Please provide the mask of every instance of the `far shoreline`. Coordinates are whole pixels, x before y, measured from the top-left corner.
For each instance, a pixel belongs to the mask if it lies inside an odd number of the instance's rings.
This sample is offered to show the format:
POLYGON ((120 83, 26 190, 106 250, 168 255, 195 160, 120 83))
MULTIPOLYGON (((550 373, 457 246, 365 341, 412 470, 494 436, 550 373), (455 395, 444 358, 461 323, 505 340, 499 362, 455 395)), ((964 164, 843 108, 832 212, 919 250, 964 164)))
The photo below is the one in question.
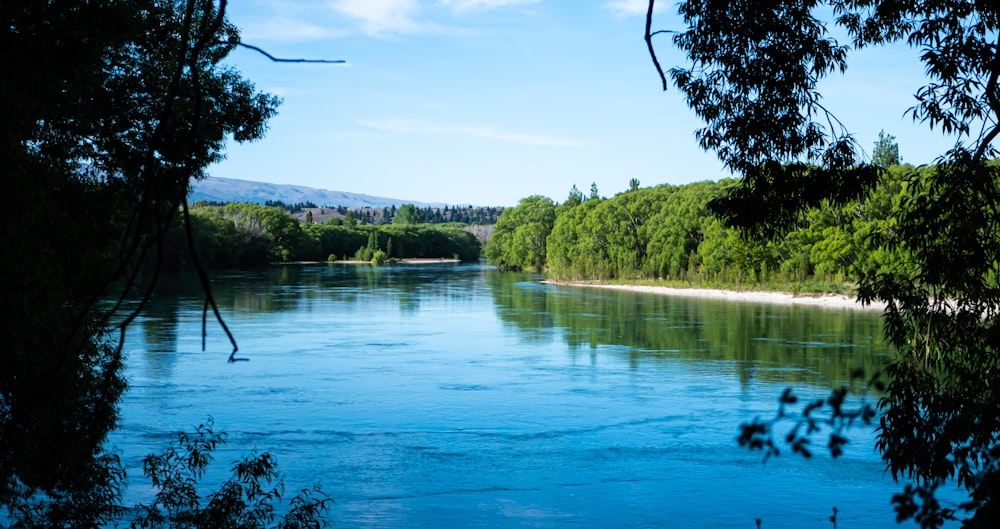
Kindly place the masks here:
POLYGON ((329 261, 292 261, 275 263, 279 265, 302 265, 325 264, 349 264, 353 265, 368 264, 380 264, 384 265, 393 264, 457 264, 463 262, 459 259, 449 258, 394 258, 383 263, 374 263, 370 260, 356 260, 352 259, 329 261))
POLYGON ((580 282, 568 282, 549 280, 544 280, 543 283, 564 286, 610 289, 670 296, 715 299, 744 302, 804 305, 831 308, 870 311, 882 311, 885 307, 884 303, 863 304, 851 297, 839 294, 826 294, 818 295, 768 291, 742 291, 701 288, 691 288, 645 285, 638 285, 580 282))

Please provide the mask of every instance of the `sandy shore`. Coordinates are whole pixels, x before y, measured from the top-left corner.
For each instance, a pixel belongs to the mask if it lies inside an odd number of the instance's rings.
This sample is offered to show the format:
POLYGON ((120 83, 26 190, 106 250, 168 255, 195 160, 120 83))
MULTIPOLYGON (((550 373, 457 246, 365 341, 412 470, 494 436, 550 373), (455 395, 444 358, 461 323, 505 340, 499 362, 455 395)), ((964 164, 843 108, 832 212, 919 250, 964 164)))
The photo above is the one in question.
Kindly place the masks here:
MULTIPOLYGON (((384 264, 434 264, 436 263, 451 264, 461 263, 461 260, 449 258, 405 258, 401 259, 393 259, 384 264)), ((335 261, 300 261, 282 264, 314 264, 319 263, 342 264, 372 264, 372 261, 352 260, 337 260, 335 261)))
POLYGON ((836 308, 880 311, 884 310, 884 304, 874 304, 866 306, 847 296, 833 294, 819 295, 794 294, 778 292, 756 291, 735 291, 715 289, 691 288, 618 284, 605 284, 578 282, 565 282, 545 281, 549 283, 568 286, 613 289, 664 295, 720 299, 735 301, 766 303, 796 304, 836 308))

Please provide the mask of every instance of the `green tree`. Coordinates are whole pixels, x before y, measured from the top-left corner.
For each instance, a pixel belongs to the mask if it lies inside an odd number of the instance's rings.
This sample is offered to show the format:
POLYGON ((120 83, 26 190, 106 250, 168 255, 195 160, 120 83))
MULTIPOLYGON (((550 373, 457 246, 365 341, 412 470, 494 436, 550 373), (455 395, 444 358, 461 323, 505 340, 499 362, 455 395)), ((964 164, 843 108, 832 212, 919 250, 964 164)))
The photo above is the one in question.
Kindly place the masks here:
POLYGON ((897 165, 901 162, 898 143, 896 143, 894 136, 886 134, 884 130, 879 132, 878 140, 875 142, 872 155, 873 163, 883 167, 887 167, 897 165))
POLYGON ((584 222, 590 213, 601 201, 583 201, 580 193, 580 202, 573 205, 568 201, 557 209, 556 219, 546 243, 546 260, 553 275, 560 279, 575 279, 603 277, 602 273, 598 271, 601 260, 598 249, 594 247, 595 240, 592 234, 584 228, 584 222))
MULTIPOLYGON (((900 520, 914 518, 924 527, 935 527, 952 518, 964 518, 966 527, 991 527, 1000 516, 1000 393, 994 389, 1000 385, 1000 269, 1000 168, 989 160, 998 156, 994 141, 1000 133, 1000 54, 996 36, 1000 21, 1000 4, 992 2, 838 0, 802 2, 714 2, 687 0, 678 9, 686 28, 673 33, 672 42, 689 57, 689 66, 670 69, 669 76, 707 126, 695 132, 701 146, 716 155, 741 181, 713 206, 729 222, 759 235, 777 234, 795 222, 803 208, 861 197, 874 187, 888 157, 868 162, 848 131, 820 101, 819 82, 828 75, 847 69, 849 47, 836 41, 829 26, 840 26, 855 48, 903 43, 919 49, 928 81, 915 92, 916 104, 906 111, 917 121, 954 138, 956 146, 941 155, 928 173, 909 177, 909 199, 901 203, 892 230, 871 232, 872 243, 907 256, 911 264, 904 270, 870 265, 858 276, 861 302, 886 302, 885 330, 898 352, 886 370, 877 445, 893 478, 914 481, 893 498, 900 520), (933 496, 939 487, 953 479, 969 496, 957 509, 945 508, 933 496)), ((773 446, 771 423, 754 423, 744 430, 744 441, 755 447, 773 446)), ((842 392, 825 401, 836 419, 873 419, 874 413, 845 414, 842 392)), ((649 0, 646 38, 657 69, 651 22, 655 0, 649 0)), ((829 445, 835 456, 843 439, 834 429, 829 445)), ((807 439, 793 434, 792 449, 801 449, 807 439)))
POLYGON ((569 192, 566 201, 562 204, 571 207, 578 205, 584 201, 584 197, 582 192, 578 189, 575 183, 571 188, 569 192))
POLYGON ((503 211, 484 250, 485 257, 492 263, 506 269, 533 269, 540 270, 544 268, 546 255, 546 239, 551 231, 555 220, 555 204, 551 199, 538 195, 533 195, 520 200, 518 206, 503 211))
POLYGON ((403 204, 396 213, 392 222, 395 224, 418 224, 423 222, 423 217, 419 209, 414 204, 403 204))
POLYGON ((356 217, 352 211, 349 210, 344 213, 343 222, 344 225, 349 227, 358 226, 358 221, 356 217))

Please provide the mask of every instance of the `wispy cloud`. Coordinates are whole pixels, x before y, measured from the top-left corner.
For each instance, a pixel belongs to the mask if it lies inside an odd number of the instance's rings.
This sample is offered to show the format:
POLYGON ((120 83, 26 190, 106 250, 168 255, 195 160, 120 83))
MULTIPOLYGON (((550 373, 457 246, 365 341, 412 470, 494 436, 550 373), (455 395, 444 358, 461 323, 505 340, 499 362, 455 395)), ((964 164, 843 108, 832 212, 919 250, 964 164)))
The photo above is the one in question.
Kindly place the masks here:
POLYGON ((331 8, 340 14, 356 20, 360 23, 362 31, 372 36, 383 36, 389 34, 400 34, 420 32, 425 26, 417 21, 422 5, 416 0, 332 0, 330 4, 331 8))
POLYGON ((401 120, 361 120, 358 124, 373 129, 388 132, 426 134, 453 134, 480 137, 494 140, 538 146, 551 147, 577 147, 586 145, 586 142, 573 139, 553 136, 502 131, 488 126, 434 125, 415 121, 401 120))
POLYGON ((281 17, 245 23, 241 26, 241 33, 244 39, 250 41, 288 41, 292 42, 314 40, 338 37, 344 35, 345 31, 338 31, 329 27, 281 17))
POLYGON ((466 31, 458 27, 449 27, 433 21, 436 14, 440 15, 441 9, 449 10, 458 16, 471 11, 486 11, 509 6, 538 4, 541 0, 360 0, 329 0, 328 4, 333 11, 358 23, 362 32, 375 37, 423 33, 465 33, 466 31))
MULTIPOLYGON (((614 0, 605 3, 603 6, 617 15, 622 17, 645 15, 648 9, 648 0, 614 0)), ((667 1, 661 0, 655 6, 655 11, 659 12, 666 9, 667 1)))
POLYGON ((530 5, 539 3, 541 0, 439 0, 439 4, 453 9, 458 12, 473 10, 488 10, 502 7, 518 5, 530 5))

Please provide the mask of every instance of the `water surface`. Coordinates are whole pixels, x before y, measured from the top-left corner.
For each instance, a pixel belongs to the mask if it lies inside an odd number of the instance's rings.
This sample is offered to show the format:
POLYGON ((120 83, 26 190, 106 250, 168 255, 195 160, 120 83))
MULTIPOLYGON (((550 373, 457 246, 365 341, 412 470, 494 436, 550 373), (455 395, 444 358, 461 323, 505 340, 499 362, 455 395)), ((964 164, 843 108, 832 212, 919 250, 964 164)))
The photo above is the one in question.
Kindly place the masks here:
POLYGON ((291 491, 319 483, 336 502, 330 514, 336 526, 355 528, 526 527, 550 528, 753 527, 759 518, 764 528, 833 527, 827 518, 837 506, 839 528, 871 528, 895 525, 889 497, 900 488, 884 476, 868 430, 855 429, 845 455, 834 461, 818 447, 811 462, 788 455, 762 463, 761 456, 736 446, 737 425, 756 416, 771 417, 782 389, 794 385, 804 396, 821 396, 845 381, 853 368, 877 369, 887 357, 877 314, 850 310, 672 297, 612 290, 578 289, 538 283, 539 276, 498 272, 482 266, 441 264, 376 267, 320 263, 219 274, 214 281, 216 298, 247 362, 225 363, 230 350, 221 329, 210 327, 207 350, 201 351, 201 294, 193 278, 168 278, 149 311, 129 332, 129 390, 123 402, 122 429, 112 437, 130 466, 130 497, 142 499, 141 456, 164 448, 176 431, 193 427, 211 417, 231 438, 219 455, 217 479, 235 457, 254 449, 274 452, 291 491))

